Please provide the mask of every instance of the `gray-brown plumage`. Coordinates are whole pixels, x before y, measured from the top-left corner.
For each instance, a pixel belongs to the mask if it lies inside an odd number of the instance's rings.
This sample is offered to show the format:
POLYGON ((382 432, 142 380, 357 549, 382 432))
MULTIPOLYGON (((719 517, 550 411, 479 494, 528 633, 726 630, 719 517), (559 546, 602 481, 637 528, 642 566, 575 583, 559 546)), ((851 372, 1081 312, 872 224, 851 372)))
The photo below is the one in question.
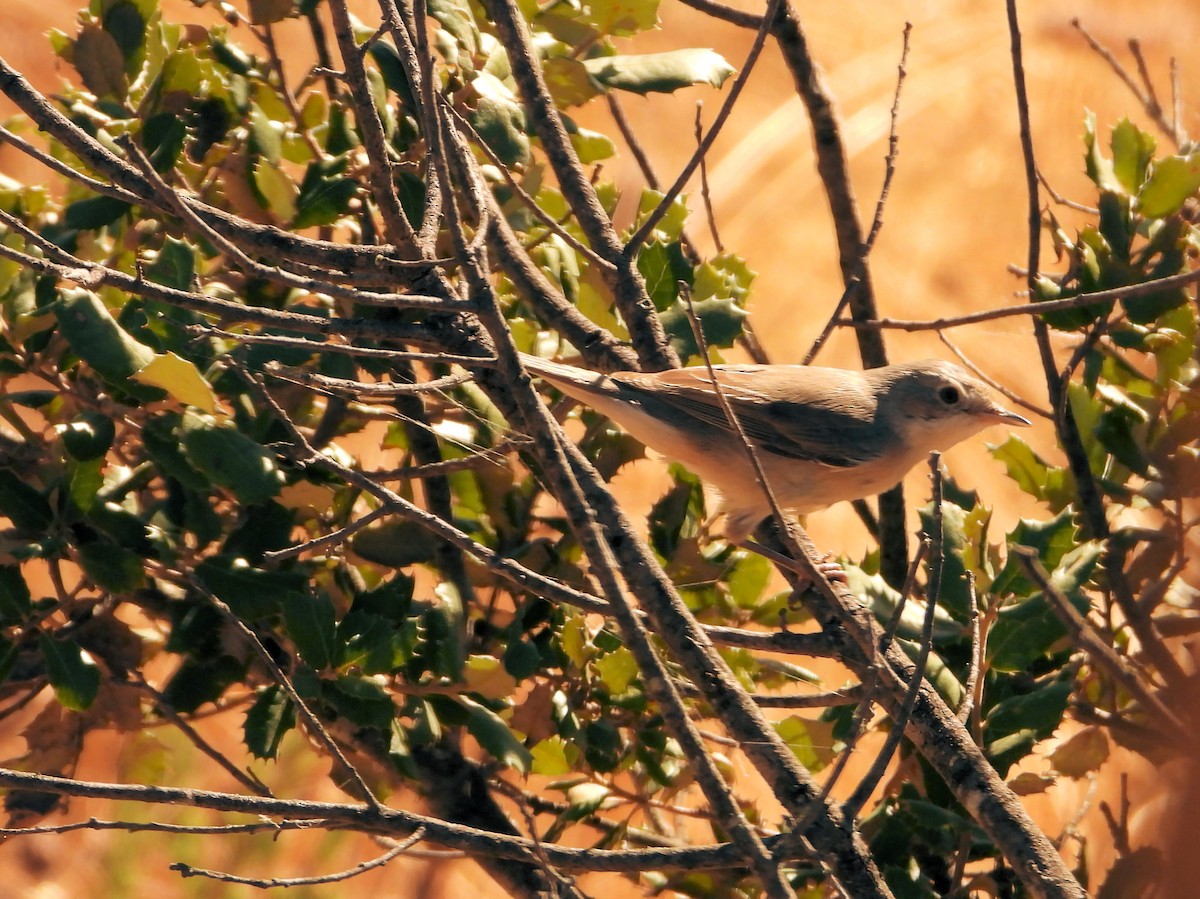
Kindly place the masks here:
MULTIPOLYGON (((909 470, 933 451, 947 449, 993 424, 1030 424, 1027 420, 995 403, 987 387, 959 366, 943 361, 928 360, 876 368, 865 372, 800 365, 714 365, 715 378, 747 436, 757 448, 768 480, 780 505, 801 514, 884 491, 898 483, 909 470)), ((705 366, 654 373, 623 372, 605 375, 531 356, 522 356, 527 370, 605 415, 649 447, 685 465, 719 492, 729 539, 744 540, 770 510, 745 449, 726 416, 705 366)))

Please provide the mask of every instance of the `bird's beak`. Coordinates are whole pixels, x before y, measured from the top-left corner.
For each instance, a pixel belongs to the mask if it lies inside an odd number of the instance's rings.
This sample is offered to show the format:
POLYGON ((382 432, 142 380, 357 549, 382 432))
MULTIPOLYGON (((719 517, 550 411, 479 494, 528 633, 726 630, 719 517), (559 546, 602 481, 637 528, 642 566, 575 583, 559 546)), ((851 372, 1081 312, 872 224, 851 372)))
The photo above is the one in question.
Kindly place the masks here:
POLYGON ((1031 426, 1031 421, 1023 416, 998 406, 996 406, 991 410, 993 416, 1005 423, 1010 425, 1031 426))

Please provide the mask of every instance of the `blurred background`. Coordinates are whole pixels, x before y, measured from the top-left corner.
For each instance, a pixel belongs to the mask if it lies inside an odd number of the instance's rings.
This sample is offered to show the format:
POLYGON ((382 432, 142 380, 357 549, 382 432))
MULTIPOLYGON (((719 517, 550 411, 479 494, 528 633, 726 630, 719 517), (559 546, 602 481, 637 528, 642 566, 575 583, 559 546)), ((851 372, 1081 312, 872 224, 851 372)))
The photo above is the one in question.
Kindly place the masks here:
MULTIPOLYGON (((1015 302, 1023 283, 1006 268, 1026 263, 1026 203, 1005 11, 1000 1, 800 2, 811 47, 837 100, 862 219, 870 222, 881 187, 904 22, 914 24, 899 116, 896 172, 871 266, 881 316, 909 319, 949 316, 1015 302)), ((799 361, 818 334, 842 292, 829 209, 815 169, 807 117, 779 55, 769 44, 708 162, 711 197, 721 240, 758 272, 751 301, 754 327, 773 361, 799 361)), ((1178 58, 1184 124, 1200 135, 1200 64, 1191 54, 1200 43, 1200 5, 1193 0, 1043 0, 1022 5, 1026 72, 1038 165, 1051 186, 1062 196, 1087 201, 1089 184, 1083 176, 1082 120, 1093 109, 1102 138, 1123 115, 1154 131, 1136 101, 1070 23, 1075 18, 1133 70, 1126 41, 1137 37, 1165 106, 1170 104, 1169 60, 1178 58)), ((179 877, 166 866, 176 860, 266 877, 334 870, 378 854, 372 846, 348 837, 227 838, 219 845, 211 838, 83 833, 67 837, 26 837, 0 846, 1 896, 121 895, 130 897, 245 896, 250 890, 179 877)), ((1071 825, 1083 832, 1094 883, 1114 861, 1102 801, 1119 811, 1123 785, 1132 802, 1128 818, 1133 846, 1158 842, 1160 829, 1178 834, 1173 815, 1186 804, 1182 769, 1152 767, 1143 759, 1117 750, 1095 786, 1062 784, 1029 803, 1052 838, 1071 825)), ((194 760, 191 748, 165 729, 135 737, 91 736, 79 777, 227 788, 230 782, 213 766, 194 760)), ((671 96, 623 97, 621 102, 664 184, 670 182, 691 153, 697 102, 706 123, 716 115, 724 93, 695 87, 671 96)), ((48 93, 62 77, 44 34, 52 26, 72 33, 80 0, 7 0, 0 12, 0 56, 48 93)), ((1044 389, 1029 322, 1014 318, 950 331, 953 341, 989 375, 1036 403, 1045 404, 1044 389)), ((470 862, 416 861, 394 864, 345 885, 289 891, 290 896, 331 896, 377 888, 391 898, 504 894, 470 862)), ((630 51, 645 52, 693 46, 712 46, 740 69, 753 35, 714 22, 671 0, 663 0, 661 31, 632 40, 630 51)), ((946 454, 947 466, 964 486, 977 488, 996 509, 995 532, 1039 511, 1015 489, 979 441, 946 454)), ((851 510, 839 508, 812 516, 809 529, 822 549, 859 557, 870 541, 851 510)), ((296 796, 337 800, 323 765, 295 746, 285 765, 296 796)), ((662 467, 650 460, 629 467, 618 479, 634 514, 644 514, 656 496, 662 467)), ((953 356, 934 334, 887 333, 892 361, 953 356)), ((838 332, 817 359, 818 363, 858 367, 853 335, 838 332)), ((643 179, 625 153, 604 167, 635 200, 643 179)), ((0 175, 43 182, 47 174, 0 147, 0 175)), ((205 734, 236 751, 241 715, 203 722, 205 734)), ((694 183, 690 232, 706 253, 713 249, 694 183)), ((0 758, 23 752, 19 720, 0 724, 0 758)), ((211 21, 210 12, 182 2, 163 2, 174 21, 211 21)), ((68 818, 121 817, 122 810, 76 801, 68 818)), ((577 117, 598 130, 614 133, 607 109, 598 102, 577 117)), ((638 892, 611 876, 580 884, 616 896, 638 892)), ((910 506, 928 501, 928 480, 920 470, 908 480, 910 506)), ((1058 458, 1048 428, 1038 428, 1030 440, 1044 456, 1058 458)), ((1185 897, 1192 859, 1169 854, 1185 897)), ((364 21, 375 22, 372 2, 354 3, 364 21)), ((1064 223, 1074 221, 1069 210, 1054 208, 1064 223)), ((13 115, 12 105, 0 100, 0 116, 13 115)), ((984 439, 1000 443, 1004 434, 990 431, 984 439)))

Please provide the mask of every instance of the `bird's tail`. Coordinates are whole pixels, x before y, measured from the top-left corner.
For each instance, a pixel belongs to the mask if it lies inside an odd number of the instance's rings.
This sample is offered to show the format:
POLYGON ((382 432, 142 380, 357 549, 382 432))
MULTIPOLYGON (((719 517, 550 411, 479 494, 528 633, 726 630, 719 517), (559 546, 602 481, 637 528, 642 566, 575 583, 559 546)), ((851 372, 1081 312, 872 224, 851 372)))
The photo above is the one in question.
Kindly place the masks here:
POLYGON ((614 398, 620 396, 622 388, 607 375, 523 353, 520 358, 525 368, 532 374, 545 380, 572 398, 585 402, 591 402, 600 398, 614 398))

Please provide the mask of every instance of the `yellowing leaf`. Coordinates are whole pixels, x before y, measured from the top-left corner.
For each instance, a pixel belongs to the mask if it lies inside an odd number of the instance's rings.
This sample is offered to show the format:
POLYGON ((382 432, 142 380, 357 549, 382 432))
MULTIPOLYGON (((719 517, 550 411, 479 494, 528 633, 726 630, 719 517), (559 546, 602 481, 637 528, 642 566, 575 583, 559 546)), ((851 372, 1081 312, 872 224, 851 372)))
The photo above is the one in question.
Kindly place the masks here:
POLYGON ((82 29, 75 43, 74 63, 86 87, 98 98, 113 97, 123 100, 128 90, 128 85, 124 68, 125 59, 115 38, 105 30, 95 25, 89 25, 82 29))
POLYGON ((216 412, 216 398, 211 388, 194 364, 172 352, 157 355, 132 377, 142 383, 163 388, 176 400, 209 413, 216 412))
POLYGON ((283 487, 278 497, 278 502, 289 509, 300 510, 310 513, 321 514, 330 510, 335 498, 334 490, 326 485, 317 484, 307 481, 299 481, 283 487))
POLYGON ((295 183, 280 169, 265 158, 260 158, 253 168, 254 183, 266 203, 266 208, 279 222, 290 222, 296 215, 296 201, 299 191, 295 183))
POLYGON ((598 810, 609 796, 610 792, 608 788, 601 784, 587 782, 576 785, 567 790, 566 796, 574 812, 587 814, 598 810))
POLYGON ((620 647, 596 661, 595 667, 604 683, 613 694, 623 693, 638 673, 637 665, 631 652, 625 647, 620 647))
POLYGON ((1072 778, 1079 778, 1098 769, 1109 757, 1109 743, 1106 734, 1097 727, 1089 727, 1071 736, 1052 751, 1049 756, 1050 763, 1057 772, 1072 778))
POLYGON ((565 621, 562 629, 561 640, 563 651, 576 666, 581 667, 586 663, 591 654, 592 649, 589 635, 587 634, 584 619, 580 616, 575 616, 565 621))
POLYGON ((532 760, 531 773, 546 776, 559 776, 572 771, 571 755, 578 756, 579 752, 577 748, 568 743, 558 734, 539 741, 531 750, 532 760))
POLYGON ((251 24, 260 25, 281 21, 294 12, 294 3, 290 0, 250 0, 249 5, 251 24))
POLYGON ((1024 772, 1007 783, 1016 795, 1021 796, 1031 795, 1044 792, 1055 783, 1055 778, 1030 772, 1024 772))
POLYGON ((469 690, 490 699, 505 699, 513 695, 517 682, 506 672, 500 659, 492 656, 480 655, 471 655, 463 668, 463 676, 469 690))

